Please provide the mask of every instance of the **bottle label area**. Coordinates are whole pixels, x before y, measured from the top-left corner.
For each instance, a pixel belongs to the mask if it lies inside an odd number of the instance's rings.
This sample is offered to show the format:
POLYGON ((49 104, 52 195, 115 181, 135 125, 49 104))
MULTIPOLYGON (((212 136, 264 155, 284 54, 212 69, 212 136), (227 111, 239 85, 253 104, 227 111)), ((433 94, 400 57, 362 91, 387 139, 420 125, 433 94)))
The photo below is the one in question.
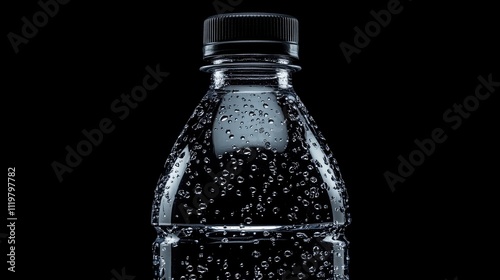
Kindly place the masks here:
POLYGON ((289 280, 302 279, 348 279, 345 274, 348 261, 345 241, 341 235, 335 235, 331 225, 323 224, 306 228, 285 226, 281 227, 263 228, 256 226, 236 228, 212 227, 206 225, 174 227, 164 227, 164 231, 153 245, 157 253, 154 259, 158 279, 285 279, 289 280))

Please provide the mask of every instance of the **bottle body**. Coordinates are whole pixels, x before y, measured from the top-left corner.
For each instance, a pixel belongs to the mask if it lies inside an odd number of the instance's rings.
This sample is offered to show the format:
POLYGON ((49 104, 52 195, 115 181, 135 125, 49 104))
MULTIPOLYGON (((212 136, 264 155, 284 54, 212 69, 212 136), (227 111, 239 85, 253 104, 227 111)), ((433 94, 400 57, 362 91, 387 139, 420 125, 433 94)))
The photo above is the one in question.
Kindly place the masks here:
POLYGON ((165 164, 165 170, 158 182, 153 203, 152 222, 159 235, 153 244, 153 265, 156 279, 348 279, 348 243, 344 235, 349 219, 346 190, 336 162, 317 126, 291 85, 291 69, 285 65, 269 66, 266 61, 263 68, 252 62, 252 67, 240 66, 228 69, 222 66, 212 71, 212 85, 195 109, 177 140, 165 164))

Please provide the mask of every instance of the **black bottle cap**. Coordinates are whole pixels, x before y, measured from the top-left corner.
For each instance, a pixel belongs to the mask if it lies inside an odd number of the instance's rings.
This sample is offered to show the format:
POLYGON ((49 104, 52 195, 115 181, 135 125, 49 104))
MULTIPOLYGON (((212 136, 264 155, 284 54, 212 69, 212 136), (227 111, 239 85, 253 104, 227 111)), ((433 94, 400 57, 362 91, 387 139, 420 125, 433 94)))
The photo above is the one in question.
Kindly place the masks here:
POLYGON ((211 59, 225 55, 270 55, 281 56, 293 59, 298 59, 298 20, 294 17, 289 15, 272 13, 248 12, 240 13, 229 13, 211 16, 204 21, 203 44, 203 59, 211 59))

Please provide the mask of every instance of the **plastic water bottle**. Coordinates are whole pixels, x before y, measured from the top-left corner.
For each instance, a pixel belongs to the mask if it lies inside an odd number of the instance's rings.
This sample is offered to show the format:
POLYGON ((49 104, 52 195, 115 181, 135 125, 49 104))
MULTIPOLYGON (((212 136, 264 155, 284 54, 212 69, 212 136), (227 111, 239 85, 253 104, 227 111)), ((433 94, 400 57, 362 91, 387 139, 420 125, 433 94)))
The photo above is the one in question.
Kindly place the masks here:
POLYGON ((348 279, 348 242, 345 237, 345 230, 350 220, 347 205, 347 192, 336 161, 318 127, 292 86, 292 74, 301 69, 298 65, 298 20, 290 15, 263 13, 232 13, 208 17, 204 23, 203 56, 207 63, 200 69, 211 76, 211 83, 184 127, 172 149, 156 187, 152 211, 152 224, 158 233, 153 245, 153 266, 155 279, 348 279))

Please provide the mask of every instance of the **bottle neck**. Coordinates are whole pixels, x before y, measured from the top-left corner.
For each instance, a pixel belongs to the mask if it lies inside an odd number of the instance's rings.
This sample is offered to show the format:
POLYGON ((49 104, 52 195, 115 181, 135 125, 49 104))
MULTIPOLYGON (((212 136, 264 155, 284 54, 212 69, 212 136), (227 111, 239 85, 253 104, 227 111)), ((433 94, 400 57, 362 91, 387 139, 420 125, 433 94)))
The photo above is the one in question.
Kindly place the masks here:
POLYGON ((230 90, 245 87, 266 87, 278 89, 288 89, 292 88, 292 73, 301 69, 298 65, 293 65, 291 60, 285 58, 256 56, 225 56, 210 60, 210 64, 201 68, 202 71, 211 73, 211 88, 221 90, 230 90))

